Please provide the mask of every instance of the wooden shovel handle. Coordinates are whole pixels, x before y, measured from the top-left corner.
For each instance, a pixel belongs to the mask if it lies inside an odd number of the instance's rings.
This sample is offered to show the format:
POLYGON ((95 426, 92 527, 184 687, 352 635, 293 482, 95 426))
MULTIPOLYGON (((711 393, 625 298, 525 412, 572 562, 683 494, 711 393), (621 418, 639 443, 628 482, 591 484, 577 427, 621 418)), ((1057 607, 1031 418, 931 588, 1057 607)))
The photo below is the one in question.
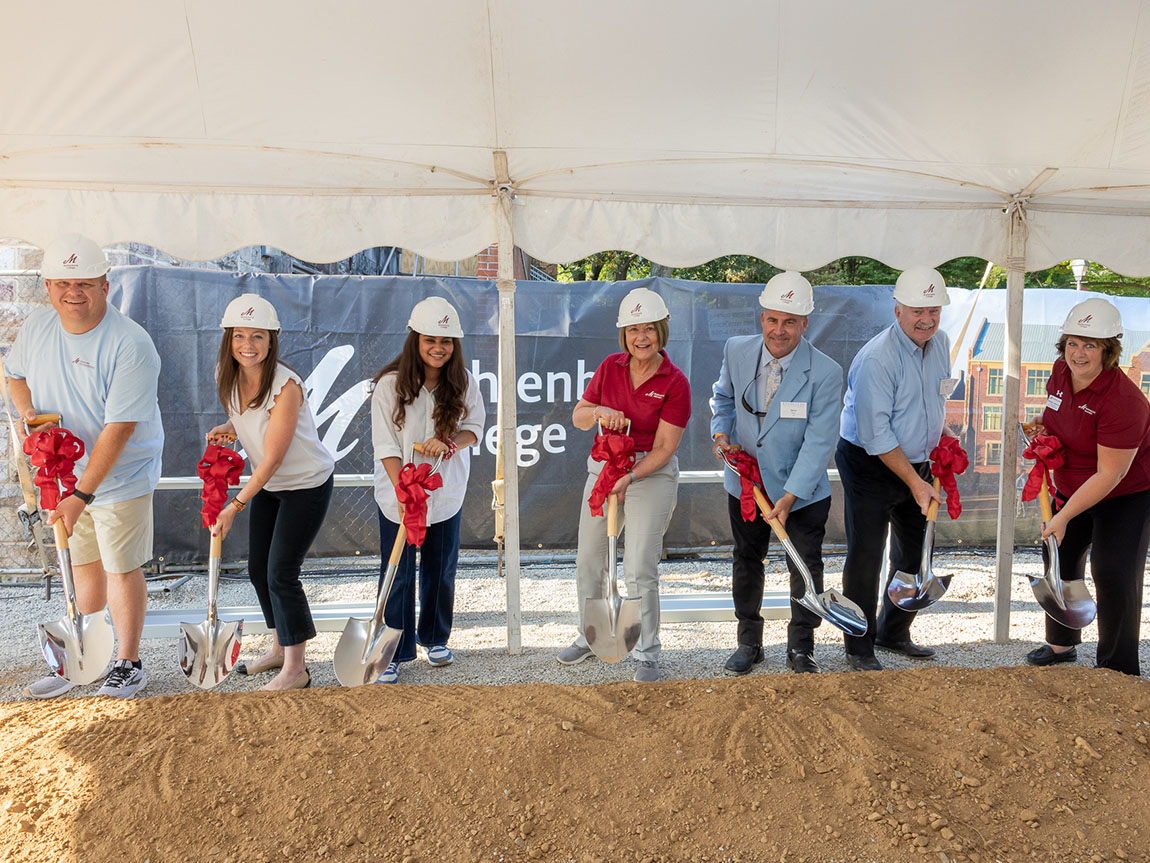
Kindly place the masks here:
POLYGON ((1051 498, 1045 472, 1043 474, 1039 497, 1042 520, 1044 524, 1050 521, 1053 516, 1051 498))
POLYGON ((778 537, 780 541, 784 541, 788 540, 788 536, 782 523, 778 518, 773 518, 767 519, 767 516, 773 507, 771 503, 763 491, 757 486, 753 486, 752 489, 757 504, 763 517, 767 521, 778 537))
POLYGON ((404 547, 406 540, 406 529, 402 521, 398 527, 396 536, 388 562, 389 567, 398 565, 403 553, 404 547))
POLYGON ((58 550, 67 550, 69 547, 69 538, 63 520, 61 518, 52 524, 54 540, 58 550))
POLYGON ((49 423, 59 423, 62 416, 58 413, 45 413, 39 414, 32 418, 25 420, 25 426, 32 428, 49 423))
POLYGON ((607 512, 607 534, 611 537, 617 537, 619 533, 618 526, 618 498, 616 494, 610 494, 608 499, 607 512))
POLYGON ((218 533, 212 533, 210 541, 210 549, 209 554, 211 558, 217 558, 221 557, 222 549, 222 536, 218 533))
MULTIPOLYGON (((940 504, 937 499, 932 499, 929 505, 926 518, 928 522, 936 522, 940 504)), ((936 494, 940 492, 941 488, 941 483, 939 478, 935 477, 933 481, 933 488, 936 494)))

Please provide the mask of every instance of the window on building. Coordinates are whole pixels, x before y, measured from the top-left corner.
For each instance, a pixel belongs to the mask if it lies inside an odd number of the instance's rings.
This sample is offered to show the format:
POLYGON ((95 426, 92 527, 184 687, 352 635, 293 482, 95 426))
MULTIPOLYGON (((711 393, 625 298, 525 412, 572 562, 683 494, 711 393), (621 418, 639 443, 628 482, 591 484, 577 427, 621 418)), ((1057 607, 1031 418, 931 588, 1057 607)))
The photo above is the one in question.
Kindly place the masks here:
POLYGON ((1049 370, 1045 369, 1027 369, 1026 392, 1026 396, 1042 396, 1046 391, 1046 385, 1049 375, 1049 370))
POLYGON ((1150 373, 1143 372, 1141 376, 1140 388, 1144 395, 1150 398, 1150 373))
POLYGON ((982 430, 987 431, 1002 431, 1002 410, 1001 406, 984 406, 983 411, 983 417, 982 430))
POLYGON ((1042 415, 1046 405, 1040 404, 1038 405, 1029 405, 1025 406, 1025 410, 1024 421, 1029 424, 1042 415))
POLYGON ((987 395, 1001 395, 1003 392, 1003 369, 999 368, 988 368, 987 391, 987 395))
POLYGON ((1001 442, 988 442, 986 445, 986 465, 1000 465, 1002 459, 1001 446, 1001 442))

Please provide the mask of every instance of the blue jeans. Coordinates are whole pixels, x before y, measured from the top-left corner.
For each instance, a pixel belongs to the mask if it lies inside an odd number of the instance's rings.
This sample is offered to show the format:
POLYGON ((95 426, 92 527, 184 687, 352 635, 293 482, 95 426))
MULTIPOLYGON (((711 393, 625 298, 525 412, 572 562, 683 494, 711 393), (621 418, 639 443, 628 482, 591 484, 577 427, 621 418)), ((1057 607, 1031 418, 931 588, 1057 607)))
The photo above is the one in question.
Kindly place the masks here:
MULTIPOLYGON (((406 543, 385 608, 385 624, 403 632, 393 661, 406 662, 416 659, 416 643, 429 647, 447 645, 453 623, 454 585, 458 560, 461 511, 445 521, 428 525, 425 542, 420 549, 419 616, 417 625, 415 609, 415 547, 406 543)), ((380 532, 381 559, 379 589, 383 585, 389 557, 399 526, 387 519, 377 507, 380 532)))
POLYGON ((253 497, 249 506, 249 548, 248 571, 268 628, 275 630, 280 644, 285 647, 303 643, 314 637, 316 633, 309 607, 300 579, 302 563, 321 527, 332 496, 334 478, 330 475, 325 482, 315 488, 272 492, 263 489, 253 497))

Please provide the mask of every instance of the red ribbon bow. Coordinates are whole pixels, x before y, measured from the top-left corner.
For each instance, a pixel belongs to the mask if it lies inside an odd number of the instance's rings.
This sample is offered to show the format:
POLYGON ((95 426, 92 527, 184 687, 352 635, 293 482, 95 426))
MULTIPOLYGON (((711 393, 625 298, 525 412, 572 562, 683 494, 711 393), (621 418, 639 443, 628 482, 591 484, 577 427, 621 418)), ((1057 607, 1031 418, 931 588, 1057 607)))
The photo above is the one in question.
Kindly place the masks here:
POLYGON ((38 468, 34 482, 40 488, 41 506, 46 511, 55 510, 62 498, 70 495, 75 489, 77 479, 73 472, 75 462, 85 454, 85 444, 71 432, 60 427, 30 434, 23 443, 24 452, 29 455, 32 465, 38 468), (57 481, 64 486, 64 495, 60 495, 57 481))
POLYGON ((425 541, 427 525, 427 505, 428 493, 443 486, 443 477, 439 474, 432 474, 433 465, 426 463, 417 466, 409 462, 401 469, 396 487, 397 500, 404 506, 403 522, 407 535, 407 541, 416 547, 420 547, 425 541))
POLYGON ((604 434, 596 437, 591 452, 591 458, 604 463, 588 500, 592 516, 603 516, 603 505, 617 481, 631 469, 635 462, 635 441, 630 435, 621 434, 604 434))
POLYGON ((755 487, 762 484, 761 473, 756 459, 743 450, 732 450, 728 454, 739 477, 741 486, 740 495, 740 511, 744 521, 749 522, 755 519, 758 508, 753 491, 755 487))
POLYGON ((197 472, 203 483, 201 498, 203 502, 201 511, 203 526, 209 529, 215 524, 228 496, 228 487, 238 483, 244 466, 244 460, 239 453, 229 448, 214 444, 208 444, 197 466, 197 472))
POLYGON ((1056 436, 1048 434, 1038 434, 1033 437, 1023 453, 1024 458, 1036 460, 1030 471, 1022 493, 1022 502, 1034 500, 1039 493, 1044 476, 1049 489, 1053 494, 1054 488, 1051 472, 1064 464, 1064 455, 1061 442, 1056 436))
POLYGON ((968 455, 962 448, 957 438, 944 435, 930 454, 931 466, 931 473, 938 478, 947 496, 947 510, 950 518, 955 521, 960 516, 962 508, 955 476, 964 472, 969 464, 968 455))

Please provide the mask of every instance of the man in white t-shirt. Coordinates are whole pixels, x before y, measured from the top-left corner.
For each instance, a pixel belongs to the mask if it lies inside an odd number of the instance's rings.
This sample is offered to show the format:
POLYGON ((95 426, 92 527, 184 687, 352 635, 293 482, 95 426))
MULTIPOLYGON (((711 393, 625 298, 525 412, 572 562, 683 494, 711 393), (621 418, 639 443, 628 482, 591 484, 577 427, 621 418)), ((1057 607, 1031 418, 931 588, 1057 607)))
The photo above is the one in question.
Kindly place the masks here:
MULTIPOLYGON (((42 271, 52 308, 37 309, 26 319, 5 361, 9 387, 17 410, 26 420, 41 412, 61 413, 61 424, 84 442, 86 453, 76 464, 76 492, 60 501, 47 523, 62 520, 69 535, 78 610, 93 615, 108 606, 117 638, 116 661, 98 694, 129 698, 147 683, 138 652, 146 608, 146 588, 142 567, 152 556, 152 495, 159 478, 163 436, 157 394, 160 359, 149 335, 137 324, 108 304, 107 258, 93 240, 69 233, 45 249, 42 271)), ((55 698, 74 685, 54 674, 27 687, 24 693, 35 698, 55 698)))

